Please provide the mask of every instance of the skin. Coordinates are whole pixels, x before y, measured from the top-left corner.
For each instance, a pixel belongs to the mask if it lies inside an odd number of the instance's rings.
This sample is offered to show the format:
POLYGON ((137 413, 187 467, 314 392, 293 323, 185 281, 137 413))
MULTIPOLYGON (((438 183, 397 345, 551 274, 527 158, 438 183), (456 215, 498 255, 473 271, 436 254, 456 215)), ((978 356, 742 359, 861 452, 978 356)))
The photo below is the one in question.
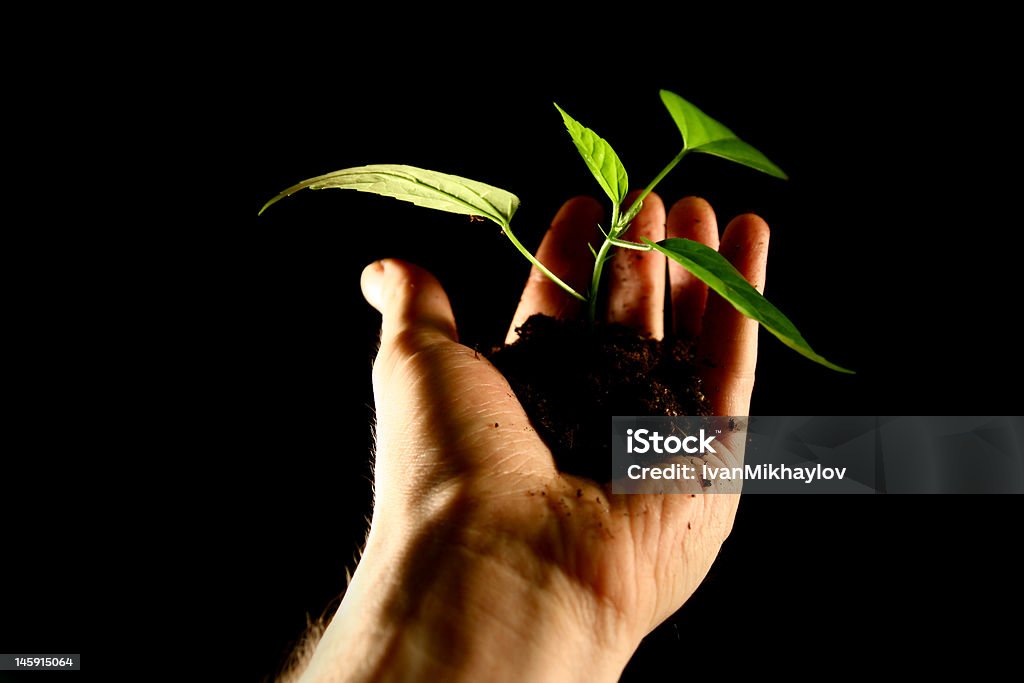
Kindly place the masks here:
MULTIPOLYGON (((367 266, 360 281, 367 301, 382 313, 381 347, 372 372, 378 422, 374 511, 366 548, 341 605, 316 649, 302 681, 423 680, 616 681, 641 639, 687 600, 705 576, 732 526, 739 495, 612 495, 605 485, 559 473, 504 378, 486 359, 458 342, 455 322, 446 294, 433 276, 414 265, 384 259, 367 266)), ((757 327, 678 266, 668 265, 672 311, 663 311, 666 259, 656 254, 619 250, 610 271, 607 317, 661 337, 667 324, 698 337, 698 357, 710 360, 703 379, 716 415, 747 415, 755 375, 757 327)), ((650 194, 628 237, 687 237, 719 249, 756 288, 763 289, 769 230, 759 217, 745 214, 729 222, 720 244, 714 211, 702 198, 683 198, 667 214, 660 197, 650 194)), ((593 259, 581 243, 593 238, 603 213, 595 200, 579 196, 561 207, 537 252, 540 260, 575 287, 585 289, 593 259)), ((582 314, 581 306, 535 270, 526 284, 509 332, 535 312, 565 317, 582 314)))

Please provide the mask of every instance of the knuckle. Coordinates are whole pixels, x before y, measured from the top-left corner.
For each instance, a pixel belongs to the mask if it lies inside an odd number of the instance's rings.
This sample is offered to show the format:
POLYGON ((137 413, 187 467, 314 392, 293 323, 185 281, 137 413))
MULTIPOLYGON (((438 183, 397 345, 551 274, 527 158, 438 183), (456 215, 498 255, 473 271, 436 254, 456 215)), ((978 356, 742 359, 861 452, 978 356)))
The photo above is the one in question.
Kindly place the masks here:
POLYGON ((400 330, 383 341, 373 364, 372 375, 375 383, 385 381, 404 369, 416 369, 436 364, 438 355, 449 344, 456 345, 445 338, 435 329, 431 328, 416 327, 400 330))

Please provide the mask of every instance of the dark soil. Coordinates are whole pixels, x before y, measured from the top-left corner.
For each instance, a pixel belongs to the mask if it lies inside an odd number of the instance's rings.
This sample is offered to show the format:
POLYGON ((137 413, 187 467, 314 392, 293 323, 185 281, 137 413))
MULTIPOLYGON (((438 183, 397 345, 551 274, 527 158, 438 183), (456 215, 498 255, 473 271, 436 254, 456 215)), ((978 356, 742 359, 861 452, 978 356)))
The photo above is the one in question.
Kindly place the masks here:
POLYGON ((704 395, 692 356, 690 341, 679 339, 654 340, 622 325, 590 324, 584 321, 566 321, 535 314, 519 330, 520 337, 514 344, 494 349, 489 359, 507 378, 534 426, 551 450, 561 471, 605 482, 609 479, 611 467, 611 417, 617 415, 710 415, 710 406, 704 395))

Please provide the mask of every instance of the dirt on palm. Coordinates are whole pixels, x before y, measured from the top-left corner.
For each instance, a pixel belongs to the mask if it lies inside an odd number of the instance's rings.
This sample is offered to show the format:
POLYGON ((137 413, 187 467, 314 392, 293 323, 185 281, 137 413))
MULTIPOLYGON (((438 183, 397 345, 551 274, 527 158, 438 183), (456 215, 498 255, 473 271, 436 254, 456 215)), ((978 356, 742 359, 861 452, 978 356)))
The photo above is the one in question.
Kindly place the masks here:
POLYGON ((505 375, 537 431, 551 449, 560 471, 608 482, 611 472, 611 417, 617 415, 710 415, 710 405, 705 396, 692 354, 692 345, 688 340, 668 338, 657 340, 642 336, 636 330, 617 324, 593 324, 580 320, 560 320, 535 314, 520 328, 517 342, 494 349, 489 356, 493 364, 505 375))

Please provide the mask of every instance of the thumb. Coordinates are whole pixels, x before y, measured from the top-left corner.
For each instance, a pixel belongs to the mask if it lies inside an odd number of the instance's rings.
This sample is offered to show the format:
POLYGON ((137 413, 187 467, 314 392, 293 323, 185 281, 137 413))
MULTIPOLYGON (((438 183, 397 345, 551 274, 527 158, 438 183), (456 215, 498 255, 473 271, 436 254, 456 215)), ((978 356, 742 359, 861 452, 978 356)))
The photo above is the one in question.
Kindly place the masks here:
POLYGON ((447 296, 435 277, 420 267, 398 260, 386 259, 369 264, 361 274, 361 287, 366 300, 382 314, 380 349, 373 363, 373 387, 376 418, 374 480, 375 493, 374 517, 384 510, 402 510, 410 501, 409 472, 418 472, 415 481, 422 485, 433 481, 425 473, 434 471, 434 455, 441 450, 434 442, 435 432, 450 416, 452 402, 444 391, 450 380, 446 360, 462 347, 457 344, 454 319, 447 296))
MULTIPOLYGON (((438 281, 427 271, 403 261, 388 259, 369 264, 362 273, 361 284, 366 300, 382 314, 380 349, 373 365, 376 450, 374 470, 376 499, 375 511, 402 508, 454 476, 481 469, 485 464, 496 472, 505 471, 523 461, 524 472, 539 466, 525 461, 535 452, 528 418, 497 369, 476 352, 457 343, 455 321, 447 296, 438 281), (500 438, 496 429, 500 423, 505 427, 500 438), (521 425, 522 432, 512 429, 511 425, 521 425)), ((540 465, 552 470, 549 459, 540 465)))
POLYGON ((361 276, 361 286, 365 299, 382 314, 381 339, 381 356, 411 354, 435 344, 457 341, 456 325, 447 295, 435 277, 420 267, 395 259, 384 259, 367 265, 361 276))

